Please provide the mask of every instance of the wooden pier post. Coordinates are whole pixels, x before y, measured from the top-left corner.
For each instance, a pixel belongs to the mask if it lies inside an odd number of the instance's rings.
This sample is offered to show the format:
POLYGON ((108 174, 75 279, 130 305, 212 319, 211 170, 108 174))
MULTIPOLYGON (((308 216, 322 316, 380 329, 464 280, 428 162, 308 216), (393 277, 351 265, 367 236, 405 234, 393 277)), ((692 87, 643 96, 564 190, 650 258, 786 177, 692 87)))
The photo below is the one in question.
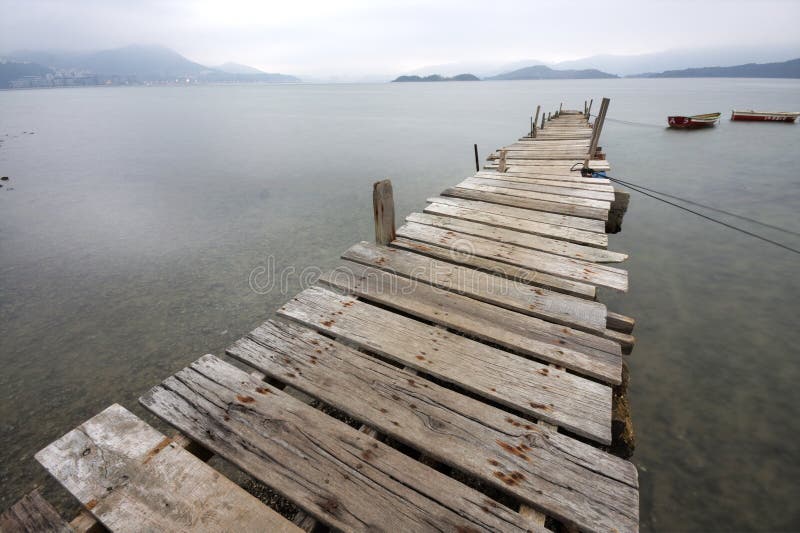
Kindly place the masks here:
POLYGON ((373 184, 373 203, 376 243, 383 245, 387 245, 395 239, 395 217, 392 185, 390 180, 386 179, 373 184))
POLYGON ((587 118, 591 116, 591 110, 593 102, 593 99, 590 99, 589 104, 587 110, 587 118))
POLYGON ((600 136, 607 111, 610 102, 610 98, 603 98, 598 115, 594 123, 593 128, 590 146, 584 161, 584 167, 589 168, 589 161, 593 158, 597 148, 600 136))
POLYGON ((498 172, 503 173, 505 173, 507 168, 506 165, 506 155, 507 151, 505 150, 500 150, 500 157, 498 163, 498 172))
POLYGON ((536 126, 538 122, 540 111, 540 105, 537 105, 535 116, 534 121, 533 119, 532 137, 536 138, 536 126))
POLYGON ((475 160, 476 172, 480 172, 479 158, 478 153, 478 149, 477 144, 474 144, 474 156, 475 160))
POLYGON ((543 112, 542 116, 541 125, 541 129, 543 129, 545 124, 545 116, 543 112))

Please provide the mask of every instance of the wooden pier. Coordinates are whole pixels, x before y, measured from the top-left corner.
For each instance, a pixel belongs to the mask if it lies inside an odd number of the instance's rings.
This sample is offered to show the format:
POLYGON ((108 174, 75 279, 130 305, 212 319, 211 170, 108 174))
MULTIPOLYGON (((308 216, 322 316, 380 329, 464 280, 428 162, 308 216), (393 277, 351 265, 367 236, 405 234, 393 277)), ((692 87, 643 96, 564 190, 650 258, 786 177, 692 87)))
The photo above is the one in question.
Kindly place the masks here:
POLYGON ((82 515, 67 525, 37 493, 29 496, 2 515, 3 530, 26 530, 31 520, 50 520, 53 530, 308 531, 327 528, 348 531, 637 531, 639 522, 638 472, 630 461, 633 439, 626 396, 627 370, 622 356, 632 351, 634 319, 610 311, 597 298, 597 287, 627 292, 629 274, 617 265, 628 256, 608 249, 608 234, 618 232, 628 199, 603 178, 582 174, 579 168, 610 169, 598 141, 608 103, 605 99, 593 126, 589 109, 538 114, 527 135, 491 154, 484 168, 433 198, 396 229, 390 181, 374 184, 376 242, 358 242, 342 254, 342 264, 287 302, 273 317, 226 349, 233 362, 207 354, 147 392, 139 401, 179 432, 167 437, 117 404, 113 405, 39 452, 35 457, 83 506, 82 515), (205 463, 214 454, 270 488, 301 510, 293 517, 282 516, 205 463))

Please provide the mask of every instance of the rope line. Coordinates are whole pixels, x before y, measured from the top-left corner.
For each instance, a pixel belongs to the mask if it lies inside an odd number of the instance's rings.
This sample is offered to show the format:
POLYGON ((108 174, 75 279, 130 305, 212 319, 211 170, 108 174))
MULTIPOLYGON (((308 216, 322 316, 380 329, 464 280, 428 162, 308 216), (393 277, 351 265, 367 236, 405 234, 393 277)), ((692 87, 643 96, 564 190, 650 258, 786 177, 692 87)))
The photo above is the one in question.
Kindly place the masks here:
MULTIPOLYGON (((737 218, 775 230, 796 236, 800 236, 800 232, 798 232, 774 225, 770 224, 748 217, 700 203, 684 198, 659 191, 636 184, 630 183, 632 185, 644 190, 680 201, 689 204, 737 218)), ((615 181, 623 185, 628 185, 629 183, 616 177, 615 181)))
MULTIPOLYGON (((706 215, 697 211, 688 208, 647 192, 638 186, 634 185, 619 179, 608 176, 604 177, 623 186, 647 196, 696 215, 709 221, 716 223, 744 234, 800 255, 800 249, 796 249, 779 242, 775 241, 725 222, 706 215)), ((599 174, 593 172, 593 176, 599 174)))
MULTIPOLYGON (((628 125, 636 126, 651 127, 664 128, 665 126, 649 123, 638 122, 612 118, 607 116, 605 119, 607 121, 615 122, 628 125)), ((589 115, 597 118, 597 115, 593 114, 589 115)))

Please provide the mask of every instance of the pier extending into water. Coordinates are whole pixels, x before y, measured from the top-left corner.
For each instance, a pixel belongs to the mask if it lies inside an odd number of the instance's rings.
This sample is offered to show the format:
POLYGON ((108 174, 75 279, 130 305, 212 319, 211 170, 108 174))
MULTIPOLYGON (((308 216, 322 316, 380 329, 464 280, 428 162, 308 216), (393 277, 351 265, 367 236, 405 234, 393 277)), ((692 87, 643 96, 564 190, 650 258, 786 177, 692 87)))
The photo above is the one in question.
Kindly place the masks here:
POLYGON ((609 100, 603 99, 597 120, 590 124, 591 102, 580 111, 537 112, 525 137, 490 154, 484 168, 435 197, 396 228, 391 184, 387 179, 374 185, 375 242, 358 242, 342 254, 342 265, 290 300, 274 316, 227 348, 227 359, 207 354, 141 396, 140 403, 178 431, 166 436, 119 405, 113 405, 40 451, 35 458, 82 504, 82 513, 68 524, 35 490, 1 516, 2 531, 122 531, 165 530, 311 531, 315 529, 411 531, 637 531, 639 522, 638 473, 629 459, 634 445, 626 391, 628 376, 624 358, 634 347, 634 319, 611 311, 598 298, 598 287, 627 292, 629 274, 618 266, 628 255, 608 249, 610 233, 619 232, 629 198, 597 173, 611 168, 598 144, 609 100), (299 508, 294 516, 281 515, 206 463, 216 454, 299 508))

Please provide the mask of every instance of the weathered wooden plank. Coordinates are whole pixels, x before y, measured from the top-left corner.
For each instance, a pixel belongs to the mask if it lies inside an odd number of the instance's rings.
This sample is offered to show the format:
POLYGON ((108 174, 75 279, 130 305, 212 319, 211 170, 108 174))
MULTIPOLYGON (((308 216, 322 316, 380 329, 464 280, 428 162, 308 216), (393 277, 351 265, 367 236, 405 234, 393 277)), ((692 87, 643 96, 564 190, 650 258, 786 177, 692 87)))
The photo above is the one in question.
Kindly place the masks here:
POLYGON ((280 309, 278 314, 353 345, 373 352, 411 368, 438 378, 508 407, 554 424, 601 443, 610 443, 611 392, 609 387, 516 355, 369 304, 348 295, 342 295, 320 287, 313 287, 299 294, 280 309))
POLYGON ((603 336, 608 339, 613 340, 619 343, 621 347, 622 354, 628 355, 632 353, 636 340, 634 336, 629 334, 607 329, 603 336))
POLYGON ((507 149, 526 148, 536 148, 540 147, 543 149, 565 147, 583 147, 588 149, 590 143, 590 139, 565 139, 561 140, 557 139, 540 139, 522 138, 511 144, 506 147, 507 149))
POLYGON ((574 297, 544 289, 537 288, 477 270, 434 259, 420 254, 395 248, 382 247, 364 241, 353 246, 341 255, 344 259, 376 268, 502 307, 581 330, 601 334, 605 333, 607 311, 604 304, 574 297))
MULTIPOLYGON (((540 200, 567 204, 597 210, 603 210, 608 211, 611 205, 611 201, 596 200, 556 194, 551 194, 514 188, 503 187, 491 184, 496 182, 489 180, 489 184, 474 183, 473 178, 469 178, 456 185, 455 187, 501 194, 505 194, 540 200)), ((591 218, 598 218, 594 213, 591 218)))
POLYGON ((590 190, 614 193, 614 188, 611 184, 602 183, 600 178, 579 178, 567 176, 551 175, 544 175, 524 173, 519 174, 505 173, 502 174, 488 171, 480 171, 475 173, 473 177, 477 178, 510 181, 515 181, 521 183, 532 183, 556 187, 577 188, 585 190, 590 190))
POLYGON ((560 195, 604 201, 611 203, 615 200, 613 188, 608 191, 588 190, 574 187, 570 187, 561 182, 561 186, 545 185, 528 182, 521 178, 513 178, 508 180, 504 180, 488 178, 467 178, 466 182, 473 184, 495 186, 511 189, 517 189, 542 193, 560 195))
POLYGON ((228 479, 120 406, 114 404, 35 455, 36 459, 106 527, 113 531, 223 531, 235 524, 238 531, 300 531, 294 525, 228 479))
POLYGON ((538 211, 523 207, 519 207, 465 198, 448 196, 440 196, 427 198, 427 201, 467 208, 485 212, 558 226, 562 226, 595 233, 604 237, 607 246, 607 237, 605 233, 605 225, 602 221, 538 211))
MULTIPOLYGON (((509 153, 540 154, 545 155, 560 154, 565 156, 564 159, 571 158, 576 154, 583 152, 585 154, 588 148, 585 144, 564 145, 546 144, 521 144, 517 143, 502 148, 509 153)), ((494 154, 490 154, 491 158, 494 154)))
POLYGON ((304 328, 272 322, 264 325, 229 349, 232 355, 275 379, 287 382, 330 405, 437 460, 477 477, 483 482, 587 531, 627 530, 636 527, 638 513, 637 476, 633 465, 566 437, 545 431, 528 422, 370 357, 304 328), (572 449, 582 452, 578 459, 561 451, 555 441, 563 441, 572 449), (573 487, 592 489, 574 493, 573 487))
MULTIPOLYGON (((552 171, 536 168, 524 168, 518 167, 503 174, 506 176, 511 176, 533 178, 544 180, 552 180, 574 182, 588 184, 594 183, 601 184, 610 184, 611 182, 605 178, 582 177, 579 170, 571 170, 565 167, 552 171)), ((473 175, 480 177, 485 175, 500 175, 496 170, 481 170, 473 175)))
MULTIPOLYGON (((513 171, 517 168, 521 168, 526 170, 551 168, 556 169, 573 171, 574 167, 580 169, 584 163, 583 161, 576 161, 571 159, 559 160, 539 160, 516 158, 509 157, 507 161, 508 166, 507 170, 513 171)), ((595 159, 590 162, 589 167, 597 171, 607 171, 611 169, 610 165, 608 161, 595 159)))
POLYGON ((69 525, 58 513, 53 506, 40 495, 38 489, 34 489, 0 515, 0 532, 7 533, 72 533, 72 529, 69 525))
POLYGON ((281 493, 319 521, 335 529, 350 531, 385 530, 389 531, 470 530, 522 531, 520 516, 483 495, 262 381, 208 354, 153 389, 140 399, 143 405, 165 420, 257 479, 281 493))
POLYGON ((424 212, 430 214, 477 222, 501 228, 513 229, 518 231, 598 248, 605 248, 609 241, 605 234, 584 231, 572 228, 517 218, 444 203, 433 202, 425 207, 424 212))
POLYGON ((611 312, 609 311, 607 315, 607 328, 623 333, 628 334, 632 333, 635 326, 635 319, 618 313, 611 312))
POLYGON ((457 187, 453 187, 444 190, 440 195, 481 201, 546 212, 598 220, 607 220, 609 211, 562 203, 546 201, 512 195, 503 194, 457 187))
POLYGON ((557 255, 599 263, 621 262, 627 259, 627 254, 611 251, 601 248, 588 246, 500 227, 462 219, 432 214, 412 213, 405 218, 408 223, 420 224, 476 236, 504 243, 508 243, 557 255))
POLYGON ((462 253, 469 253, 483 257, 509 263, 569 279, 606 287, 621 291, 627 291, 628 281, 627 271, 605 265, 560 256, 462 233, 412 223, 408 223, 398 229, 398 236, 449 248, 462 253))
POLYGON ((618 384, 621 379, 621 351, 618 343, 582 331, 548 322, 450 292, 445 292, 430 286, 362 265, 346 262, 343 266, 321 277, 320 282, 374 302, 498 345, 523 355, 560 365, 582 375, 592 377, 607 383, 618 384))
MULTIPOLYGON (((556 133, 553 131, 547 131, 546 128, 537 135, 536 141, 550 141, 573 140, 583 140, 592 138, 590 132, 579 131, 560 133, 556 133)), ((519 138, 520 143, 530 139, 531 138, 519 138)))
POLYGON ((483 170, 474 174, 474 177, 479 177, 487 179, 497 179, 513 181, 518 181, 524 183, 538 183, 544 185, 581 188, 589 190, 615 191, 614 186, 609 181, 602 178, 582 178, 579 173, 572 172, 571 174, 546 174, 535 171, 528 172, 524 171, 508 172, 501 176, 498 172, 483 170))
POLYGON ((433 245, 402 238, 398 238, 392 242, 391 246, 410 250, 428 256, 477 269, 533 286, 546 288, 561 293, 594 300, 596 295, 596 288, 592 285, 550 275, 530 269, 477 256, 467 251, 463 252, 453 249, 433 245))
POLYGON ((554 150, 546 152, 537 150, 536 151, 522 150, 507 151, 507 161, 510 165, 512 161, 523 160, 534 160, 543 161, 556 160, 560 161, 579 158, 582 150, 554 150))

